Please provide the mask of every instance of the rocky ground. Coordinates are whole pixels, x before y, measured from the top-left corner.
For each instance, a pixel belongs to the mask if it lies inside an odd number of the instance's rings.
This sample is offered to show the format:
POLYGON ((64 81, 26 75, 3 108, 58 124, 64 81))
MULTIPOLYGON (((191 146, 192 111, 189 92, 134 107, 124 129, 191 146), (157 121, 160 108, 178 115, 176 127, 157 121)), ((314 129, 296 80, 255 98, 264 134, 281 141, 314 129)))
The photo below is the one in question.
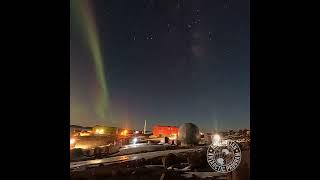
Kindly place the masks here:
POLYGON ((70 151, 70 162, 74 162, 81 161, 97 159, 110 157, 117 156, 134 154, 141 153, 159 151, 169 150, 180 149, 184 149, 185 147, 174 146, 168 145, 155 145, 141 144, 141 146, 139 146, 131 148, 122 148, 119 146, 113 146, 113 145, 101 147, 96 147, 91 149, 87 149, 75 148, 70 151))
POLYGON ((232 172, 227 174, 221 174, 213 171, 208 164, 206 159, 207 147, 200 147, 196 152, 186 152, 175 154, 169 154, 163 157, 158 157, 146 160, 144 159, 139 159, 134 161, 124 162, 117 164, 105 165, 101 165, 97 167, 87 168, 87 170, 71 172, 71 179, 74 180, 86 179, 91 180, 123 179, 130 180, 147 180, 158 179, 162 180, 171 179, 211 179, 244 180, 249 180, 250 162, 250 149, 248 144, 242 144, 241 148, 242 150, 242 157, 241 162, 238 168, 232 172))

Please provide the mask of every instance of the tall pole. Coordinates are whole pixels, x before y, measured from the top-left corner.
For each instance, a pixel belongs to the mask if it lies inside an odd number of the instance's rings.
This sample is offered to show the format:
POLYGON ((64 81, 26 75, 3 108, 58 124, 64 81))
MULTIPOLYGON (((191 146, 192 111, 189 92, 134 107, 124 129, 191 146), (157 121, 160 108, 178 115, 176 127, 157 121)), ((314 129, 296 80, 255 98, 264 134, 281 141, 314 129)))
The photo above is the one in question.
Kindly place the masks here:
POLYGON ((146 134, 146 119, 145 121, 143 133, 146 134))

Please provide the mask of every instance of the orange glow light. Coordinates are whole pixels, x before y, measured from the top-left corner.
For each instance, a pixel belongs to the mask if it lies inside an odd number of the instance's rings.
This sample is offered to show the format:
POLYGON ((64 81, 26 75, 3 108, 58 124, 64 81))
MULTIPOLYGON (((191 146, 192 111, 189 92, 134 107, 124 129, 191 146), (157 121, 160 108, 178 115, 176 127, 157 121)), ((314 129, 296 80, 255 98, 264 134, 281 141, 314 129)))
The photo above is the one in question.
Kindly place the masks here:
POLYGON ((123 130, 120 134, 120 135, 125 136, 128 134, 128 130, 123 130))

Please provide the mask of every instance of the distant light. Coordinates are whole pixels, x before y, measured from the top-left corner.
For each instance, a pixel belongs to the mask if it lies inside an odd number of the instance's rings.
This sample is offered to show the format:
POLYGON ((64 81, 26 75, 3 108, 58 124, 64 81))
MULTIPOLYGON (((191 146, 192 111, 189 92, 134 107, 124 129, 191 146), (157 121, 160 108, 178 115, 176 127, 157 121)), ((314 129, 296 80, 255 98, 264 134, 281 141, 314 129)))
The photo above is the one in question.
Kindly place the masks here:
POLYGON ((120 135, 125 136, 128 134, 128 130, 123 130, 120 134, 120 135))
POLYGON ((91 148, 89 147, 91 146, 79 144, 75 144, 74 148, 87 149, 91 148))
POLYGON ((122 134, 122 135, 126 136, 128 132, 127 130, 124 130, 122 134))
POLYGON ((90 133, 88 132, 80 132, 80 136, 90 136, 90 133))
POLYGON ((74 144, 75 143, 75 139, 73 138, 70 139, 70 144, 74 144))
POLYGON ((176 140, 177 138, 177 134, 173 134, 168 138, 171 140, 176 140))
POLYGON ((97 134, 104 134, 104 132, 105 134, 104 129, 96 129, 95 132, 97 134))
POLYGON ((221 135, 215 134, 213 138, 214 140, 219 141, 221 139, 220 136, 221 135))
POLYGON ((138 138, 133 138, 132 142, 134 143, 132 144, 136 144, 138 140, 136 139, 138 138))
POLYGON ((222 145, 221 140, 221 139, 220 135, 216 134, 213 136, 212 144, 215 146, 221 146, 222 145))
POLYGON ((135 131, 136 134, 140 133, 138 132, 140 131, 135 131))

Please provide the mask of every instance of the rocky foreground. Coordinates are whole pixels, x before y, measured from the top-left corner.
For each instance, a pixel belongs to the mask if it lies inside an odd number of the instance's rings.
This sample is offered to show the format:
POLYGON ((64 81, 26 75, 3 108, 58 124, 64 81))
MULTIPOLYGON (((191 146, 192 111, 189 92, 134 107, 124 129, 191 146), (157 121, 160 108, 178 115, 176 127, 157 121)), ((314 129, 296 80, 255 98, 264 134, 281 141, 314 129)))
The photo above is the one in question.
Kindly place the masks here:
POLYGON ((81 171, 75 171, 70 174, 72 180, 88 179, 103 180, 111 179, 144 180, 161 179, 159 180, 172 179, 210 179, 243 180, 249 180, 250 162, 250 149, 248 144, 242 144, 241 148, 242 150, 242 158, 239 167, 231 173, 225 174, 214 172, 208 164, 206 159, 207 147, 201 147, 194 152, 186 152, 175 154, 169 154, 163 157, 158 157, 150 159, 141 159, 109 165, 100 165, 96 167, 92 167, 81 171))

